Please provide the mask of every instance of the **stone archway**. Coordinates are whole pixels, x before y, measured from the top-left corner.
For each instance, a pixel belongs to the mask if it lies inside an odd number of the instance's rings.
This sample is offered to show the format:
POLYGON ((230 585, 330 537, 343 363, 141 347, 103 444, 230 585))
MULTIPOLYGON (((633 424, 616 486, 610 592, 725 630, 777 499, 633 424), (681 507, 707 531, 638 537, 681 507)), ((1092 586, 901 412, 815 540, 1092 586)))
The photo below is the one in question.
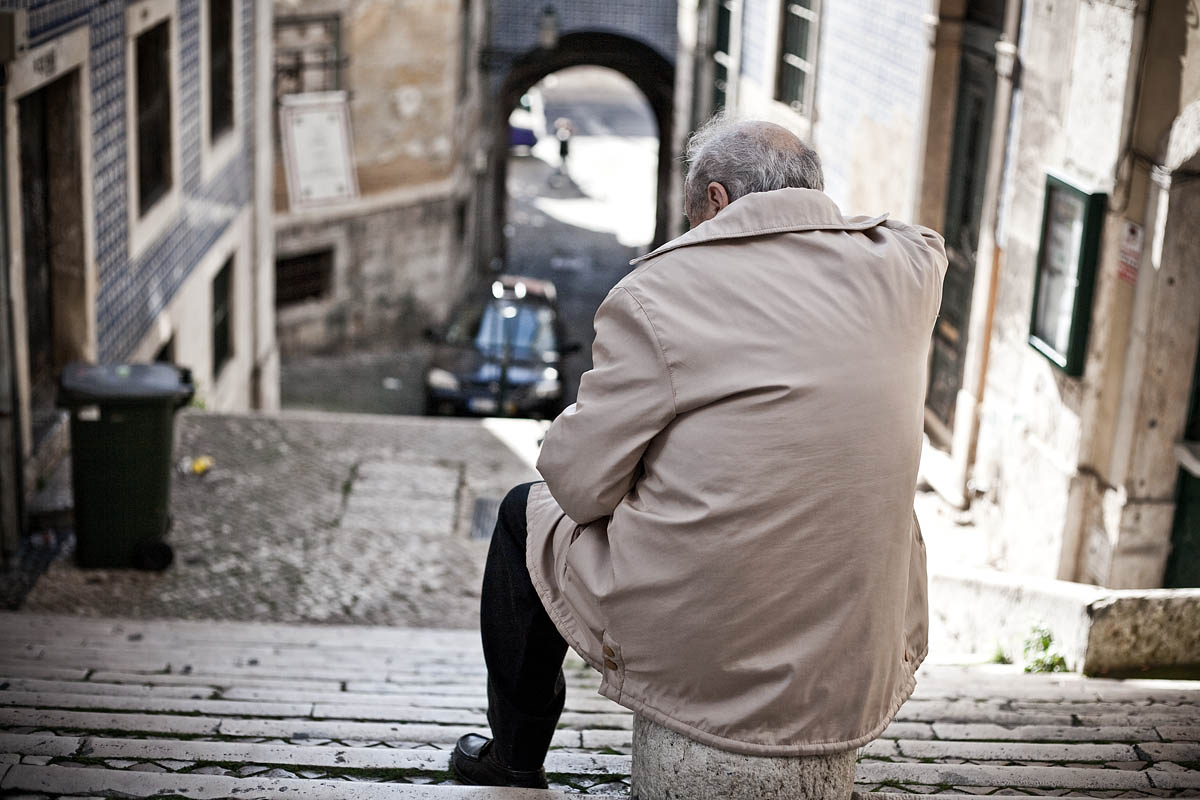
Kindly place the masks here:
POLYGON ((492 95, 488 111, 489 149, 484 208, 479 229, 479 265, 483 268, 505 264, 506 243, 503 233, 506 214, 506 186, 508 167, 508 115, 524 93, 548 75, 570 67, 593 66, 609 68, 627 77, 646 96, 657 124, 659 142, 655 231, 652 248, 667 240, 669 228, 669 206, 672 157, 672 122, 674 111, 674 67, 656 49, 628 37, 604 32, 579 32, 563 35, 555 48, 532 50, 513 60, 492 95))

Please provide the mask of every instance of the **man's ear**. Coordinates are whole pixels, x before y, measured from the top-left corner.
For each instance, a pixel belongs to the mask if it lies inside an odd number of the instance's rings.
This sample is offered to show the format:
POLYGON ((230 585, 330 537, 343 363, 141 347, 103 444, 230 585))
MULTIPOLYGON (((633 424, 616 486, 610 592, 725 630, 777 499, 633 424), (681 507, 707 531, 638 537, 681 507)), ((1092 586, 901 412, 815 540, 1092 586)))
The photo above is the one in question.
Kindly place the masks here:
POLYGON ((729 196, 724 186, 717 182, 711 182, 707 185, 706 192, 706 198, 708 206, 709 218, 715 215, 729 205, 729 196))

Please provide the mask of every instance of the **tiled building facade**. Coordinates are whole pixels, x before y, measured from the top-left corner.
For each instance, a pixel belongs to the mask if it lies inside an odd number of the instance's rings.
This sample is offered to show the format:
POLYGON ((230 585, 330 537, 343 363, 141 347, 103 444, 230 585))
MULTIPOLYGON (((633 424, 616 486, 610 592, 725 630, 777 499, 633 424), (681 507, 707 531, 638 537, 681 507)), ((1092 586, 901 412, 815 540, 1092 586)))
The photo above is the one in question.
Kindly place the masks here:
POLYGON ((20 504, 11 498, 28 494, 61 451, 65 433, 49 390, 62 366, 73 360, 113 363, 166 359, 192 369, 200 399, 211 409, 271 408, 278 400, 271 296, 269 242, 261 235, 270 218, 262 181, 261 31, 270 24, 271 6, 256 0, 92 0, 0 2, 9 79, 5 89, 5 294, 11 295, 5 358, 12 369, 11 433, 0 457, 14 465, 0 473, 7 504, 5 547, 11 551, 20 504))

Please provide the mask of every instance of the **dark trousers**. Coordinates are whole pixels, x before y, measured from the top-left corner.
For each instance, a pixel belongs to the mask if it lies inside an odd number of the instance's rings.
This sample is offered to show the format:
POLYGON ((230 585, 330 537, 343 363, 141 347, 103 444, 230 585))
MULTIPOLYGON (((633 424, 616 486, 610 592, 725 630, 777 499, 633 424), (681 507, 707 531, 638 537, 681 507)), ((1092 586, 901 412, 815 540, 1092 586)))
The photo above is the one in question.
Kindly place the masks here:
POLYGON ((526 505, 531 483, 512 488, 501 504, 484 571, 481 605, 481 627, 483 648, 488 674, 488 719, 492 730, 495 754, 512 769, 536 769, 542 766, 565 701, 565 681, 562 670, 567 645, 546 612, 534 588, 526 566, 526 505))

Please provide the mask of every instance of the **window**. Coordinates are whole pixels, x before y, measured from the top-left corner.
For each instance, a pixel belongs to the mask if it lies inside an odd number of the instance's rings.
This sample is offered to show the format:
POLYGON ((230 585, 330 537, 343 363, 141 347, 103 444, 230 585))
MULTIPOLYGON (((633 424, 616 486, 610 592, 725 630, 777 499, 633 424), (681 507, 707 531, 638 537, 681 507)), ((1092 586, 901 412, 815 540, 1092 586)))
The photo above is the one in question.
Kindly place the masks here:
POLYGON ((717 7, 716 33, 713 43, 713 82, 712 111, 717 112, 727 105, 730 75, 733 67, 731 55, 731 35, 733 24, 733 8, 735 0, 720 0, 717 7))
POLYGON ((779 57, 777 67, 776 99, 790 106, 794 111, 807 117, 811 115, 816 57, 819 10, 819 0, 785 0, 782 14, 779 57))
POLYGON ((212 352, 213 368, 212 372, 214 381, 218 378, 222 370, 233 356, 232 327, 232 277, 234 260, 231 256, 221 268, 212 282, 212 352))
POLYGON ((234 108, 235 96, 233 0, 209 0, 208 9, 209 131, 209 141, 214 142, 234 129, 234 108))
POLYGON ((473 44, 472 40, 473 16, 472 10, 473 0, 460 0, 460 39, 458 71, 459 75, 458 96, 461 101, 468 95, 469 77, 473 44))
MULTIPOLYGON (((182 202, 181 177, 179 51, 178 0, 141 0, 130 4, 125 8, 126 81, 126 127, 129 134, 127 185, 130 258, 136 260, 175 222, 182 202)), ((206 145, 207 137, 201 136, 202 146, 206 145)))
POLYGON ((175 359, 175 338, 173 333, 164 344, 159 348, 154 357, 154 362, 159 363, 174 363, 175 359))
POLYGON ((339 16, 334 15, 276 18, 274 32, 275 53, 274 57, 276 103, 283 95, 310 92, 333 91, 341 88, 341 29, 339 16))
POLYGON ((334 257, 334 251, 329 249, 277 259, 276 264, 276 309, 301 303, 308 300, 324 298, 331 294, 334 257))
POLYGON ((137 205, 139 216, 145 216, 151 208, 171 190, 174 180, 173 172, 171 87, 170 40, 170 21, 162 21, 140 34, 135 38, 136 98, 137 205))

